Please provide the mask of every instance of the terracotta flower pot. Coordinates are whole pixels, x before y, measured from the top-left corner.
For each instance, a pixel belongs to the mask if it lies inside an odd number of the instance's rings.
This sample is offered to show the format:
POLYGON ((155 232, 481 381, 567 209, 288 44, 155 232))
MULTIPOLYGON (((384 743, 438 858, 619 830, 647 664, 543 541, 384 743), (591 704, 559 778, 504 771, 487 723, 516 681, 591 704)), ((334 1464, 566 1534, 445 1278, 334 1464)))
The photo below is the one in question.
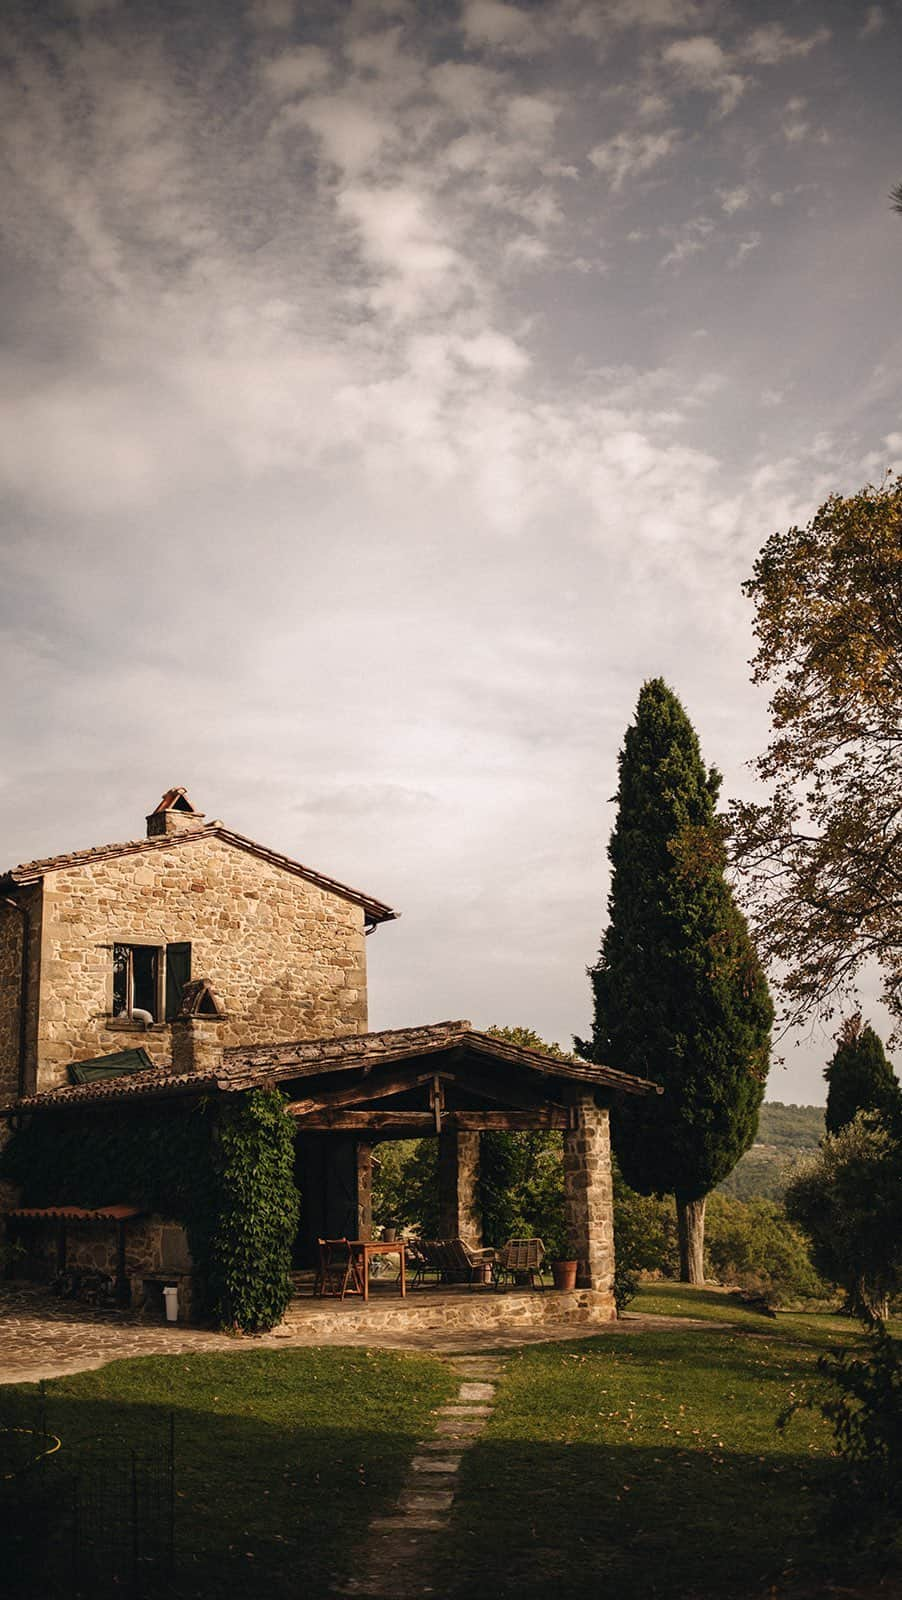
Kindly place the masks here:
POLYGON ((577 1260, 558 1260, 550 1262, 555 1290, 570 1291, 576 1289, 577 1260))

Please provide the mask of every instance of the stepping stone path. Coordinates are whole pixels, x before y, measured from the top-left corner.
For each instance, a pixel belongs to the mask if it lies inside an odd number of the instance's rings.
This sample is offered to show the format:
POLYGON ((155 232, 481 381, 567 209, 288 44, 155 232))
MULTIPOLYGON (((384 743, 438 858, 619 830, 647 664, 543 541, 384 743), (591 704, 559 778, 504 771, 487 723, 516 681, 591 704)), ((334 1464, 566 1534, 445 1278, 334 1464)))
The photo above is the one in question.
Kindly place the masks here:
POLYGON ((334 1587, 333 1594, 364 1600, 439 1600, 442 1592, 434 1578, 434 1548, 437 1536, 447 1525, 455 1496, 457 1479, 463 1454, 480 1435, 493 1411, 496 1386, 503 1372, 503 1357, 451 1355, 444 1360, 460 1381, 457 1398, 440 1408, 433 1436, 418 1443, 408 1474, 395 1507, 387 1516, 372 1519, 358 1572, 348 1581, 334 1587))

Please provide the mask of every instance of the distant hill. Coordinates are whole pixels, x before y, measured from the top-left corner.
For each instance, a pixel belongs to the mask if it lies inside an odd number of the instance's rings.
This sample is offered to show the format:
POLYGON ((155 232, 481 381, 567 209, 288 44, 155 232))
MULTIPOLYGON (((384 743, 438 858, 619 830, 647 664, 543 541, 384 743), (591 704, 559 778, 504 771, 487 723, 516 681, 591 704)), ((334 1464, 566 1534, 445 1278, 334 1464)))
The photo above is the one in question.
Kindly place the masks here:
POLYGON ((743 1200, 759 1197, 781 1200, 789 1171, 800 1158, 816 1149, 825 1132, 824 1108, 767 1102, 760 1109, 758 1139, 719 1188, 723 1192, 743 1200))

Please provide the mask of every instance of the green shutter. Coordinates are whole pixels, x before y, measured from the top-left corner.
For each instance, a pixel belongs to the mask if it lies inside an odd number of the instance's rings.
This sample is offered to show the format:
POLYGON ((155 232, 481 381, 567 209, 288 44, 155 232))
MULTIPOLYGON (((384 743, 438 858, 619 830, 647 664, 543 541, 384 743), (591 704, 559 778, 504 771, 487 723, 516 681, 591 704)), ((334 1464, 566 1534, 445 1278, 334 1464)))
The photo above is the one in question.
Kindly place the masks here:
POLYGON ((178 1013, 185 985, 191 980, 191 943, 184 942, 169 944, 166 949, 165 1018, 167 1022, 172 1021, 178 1013))

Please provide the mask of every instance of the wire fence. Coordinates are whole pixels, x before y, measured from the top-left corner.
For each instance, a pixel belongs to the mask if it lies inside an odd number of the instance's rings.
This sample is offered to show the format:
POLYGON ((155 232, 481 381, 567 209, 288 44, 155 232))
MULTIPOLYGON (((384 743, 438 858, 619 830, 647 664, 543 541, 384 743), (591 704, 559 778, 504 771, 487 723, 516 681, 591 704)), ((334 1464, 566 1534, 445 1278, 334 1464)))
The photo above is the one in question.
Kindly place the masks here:
POLYGON ((0 1531, 8 1586, 3 1592, 18 1599, 38 1594, 97 1597, 111 1595, 154 1596, 171 1588, 175 1572, 175 1426, 173 1413, 136 1450, 103 1438, 67 1443, 65 1422, 53 1413, 42 1384, 38 1391, 0 1390, 0 1531))

